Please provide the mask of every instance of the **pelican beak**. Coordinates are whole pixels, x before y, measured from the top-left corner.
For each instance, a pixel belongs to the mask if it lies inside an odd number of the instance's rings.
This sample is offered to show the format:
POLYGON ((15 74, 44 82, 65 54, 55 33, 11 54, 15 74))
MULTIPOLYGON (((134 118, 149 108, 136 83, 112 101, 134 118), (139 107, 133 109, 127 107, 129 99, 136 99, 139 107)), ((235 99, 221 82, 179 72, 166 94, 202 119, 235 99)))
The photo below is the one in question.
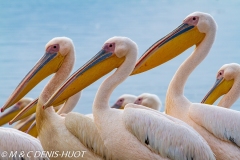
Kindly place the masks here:
POLYGON ((37 102, 38 104, 38 99, 36 99, 30 103, 24 108, 10 121, 9 122, 10 125, 17 121, 18 121, 31 115, 36 112, 37 102))
POLYGON ((214 85, 207 94, 204 98, 201 103, 209 104, 213 104, 219 97, 227 93, 232 88, 234 81, 235 80, 228 80, 230 81, 225 80, 222 76, 222 78, 216 80, 215 84, 214 85))
POLYGON ((103 49, 99 51, 96 55, 85 64, 69 77, 67 81, 56 91, 44 105, 43 108, 46 108, 51 106, 51 105, 55 106, 60 103, 67 100, 70 97, 88 86, 100 78, 104 75, 110 72, 114 69, 119 67, 123 62, 125 59, 125 57, 119 58, 112 52, 108 51, 103 48, 103 49))
POLYGON ((30 71, 24 78, 17 87, 4 105, 1 109, 1 112, 8 108, 18 101, 24 96, 35 86, 44 79, 48 76, 57 71, 63 62, 63 61, 65 57, 60 54, 60 52, 51 53, 47 52, 44 55, 30 71))
POLYGON ((15 105, 6 112, 0 115, 0 120, 1 118, 0 122, 0 126, 1 126, 9 122, 12 118, 18 114, 20 110, 18 106, 16 105, 18 104, 15 105))
POLYGON ((36 120, 33 121, 33 122, 27 130, 26 133, 27 133, 32 136, 36 138, 37 138, 38 134, 36 126, 36 120))
POLYGON ((197 45, 204 39, 205 35, 205 33, 201 33, 196 26, 194 26, 187 24, 184 23, 167 35, 155 43, 148 49, 145 52, 140 58, 137 62, 135 68, 132 73, 131 75, 138 74, 144 72, 160 65, 168 61, 177 56, 193 45, 197 45))
POLYGON ((123 109, 122 106, 115 103, 111 108, 122 109, 123 109))
POLYGON ((32 116, 26 119, 27 120, 22 123, 21 124, 18 128, 15 128, 24 132, 28 130, 29 127, 35 119, 35 115, 32 115, 32 116))

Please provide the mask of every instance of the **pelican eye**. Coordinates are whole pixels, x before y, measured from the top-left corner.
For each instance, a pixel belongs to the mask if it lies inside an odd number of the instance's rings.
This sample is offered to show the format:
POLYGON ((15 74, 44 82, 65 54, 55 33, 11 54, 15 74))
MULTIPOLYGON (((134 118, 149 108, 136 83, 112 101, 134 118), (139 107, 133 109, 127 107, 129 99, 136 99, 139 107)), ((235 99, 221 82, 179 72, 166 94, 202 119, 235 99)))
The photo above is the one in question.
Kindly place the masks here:
POLYGON ((193 20, 196 20, 196 17, 193 17, 193 20))
POLYGON ((222 75, 223 73, 223 71, 219 71, 219 75, 222 75))

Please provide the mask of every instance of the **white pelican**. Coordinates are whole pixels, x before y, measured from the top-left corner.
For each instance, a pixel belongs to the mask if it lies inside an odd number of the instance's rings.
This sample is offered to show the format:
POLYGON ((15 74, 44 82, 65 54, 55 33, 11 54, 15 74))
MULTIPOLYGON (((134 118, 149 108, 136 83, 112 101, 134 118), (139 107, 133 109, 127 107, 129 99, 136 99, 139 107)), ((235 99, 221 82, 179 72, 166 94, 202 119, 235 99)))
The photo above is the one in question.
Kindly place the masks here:
POLYGON ((240 65, 236 63, 229 63, 231 64, 226 64, 222 66, 219 70, 217 74, 216 81, 214 85, 205 97, 202 102, 203 103, 209 104, 213 104, 220 96, 224 95, 221 99, 217 105, 218 106, 224 107, 226 108, 230 108, 237 99, 239 98, 240 94, 239 85, 240 87, 240 65))
POLYGON ((188 77, 191 73, 202 60, 206 57, 209 52, 214 41, 216 32, 217 26, 214 20, 210 15, 205 13, 196 12, 189 15, 184 21, 184 23, 193 25, 198 28, 199 32, 205 33, 206 35, 203 41, 199 44, 197 46, 192 54, 178 69, 176 73, 170 82, 166 97, 166 108, 165 113, 180 119, 184 121, 190 125, 202 135, 209 144, 217 159, 238 159, 240 156, 240 138, 239 134, 240 130, 240 112, 219 107, 215 106, 210 106, 205 104, 197 103, 193 103, 188 100, 183 94, 184 86, 188 77))
MULTIPOLYGON (((46 53, 44 55, 37 63, 33 68, 24 78, 15 90, 1 110, 3 111, 4 109, 9 107, 30 91, 33 87, 50 74, 55 73, 49 82, 44 88, 38 100, 38 104, 36 110, 36 122, 38 133, 38 137, 45 151, 58 151, 60 155, 56 156, 52 156, 51 159, 70 159, 66 156, 61 156, 61 154, 71 151, 80 152, 80 156, 77 157, 77 159, 102 159, 86 147, 66 128, 65 123, 65 118, 57 114, 52 107, 45 110, 43 110, 42 106, 59 86, 69 75, 73 67, 75 59, 74 47, 71 39, 64 37, 56 37, 49 41, 46 45, 45 49, 46 53)), ((89 137, 94 137, 90 132, 86 131, 89 137)))
POLYGON ((137 104, 145 106, 156 110, 160 110, 162 105, 162 103, 158 96, 154 94, 146 93, 142 93, 144 94, 139 95, 134 103, 137 104))
MULTIPOLYGON (((109 97, 115 88, 130 75, 134 67, 137 56, 137 45, 127 37, 113 37, 106 41, 103 46, 102 50, 69 78, 48 101, 44 106, 46 108, 48 107, 57 100, 62 101, 61 96, 63 89, 74 92, 72 90, 79 80, 79 75, 88 75, 81 73, 94 67, 103 66, 96 73, 102 72, 106 73, 117 67, 118 69, 102 83, 96 95, 93 105, 94 122, 96 125, 99 133, 104 142, 105 145, 114 156, 114 159, 143 159, 147 160, 160 159, 215 159, 214 155, 204 139, 193 129, 185 123, 177 119, 161 113, 155 110, 142 106, 134 104, 130 104, 126 105, 124 110, 113 109, 108 106, 109 97)), ((78 127, 78 121, 73 121, 72 125, 72 129, 78 127)), ((91 77, 95 74, 90 74, 91 77)))
POLYGON ((117 101, 113 104, 111 108, 124 109, 125 105, 127 105, 129 103, 134 103, 136 101, 137 97, 137 96, 129 94, 125 94, 121 95, 120 97, 118 97, 117 101))
MULTIPOLYGON (((239 159, 240 155, 240 151, 239 147, 240 143, 240 139, 239 135, 240 129, 240 113, 236 111, 224 108, 198 103, 192 103, 183 95, 184 86, 188 77, 196 67, 207 55, 214 41, 216 32, 217 26, 213 18, 209 14, 198 12, 194 12, 185 18, 182 25, 173 32, 154 44, 155 49, 158 50, 156 46, 160 46, 166 42, 164 41, 170 41, 175 39, 175 41, 169 44, 174 43, 173 49, 176 48, 176 52, 168 52, 172 54, 178 54, 185 49, 196 43, 196 47, 194 51, 190 56, 178 69, 171 81, 169 85, 166 97, 165 113, 184 121, 193 127, 196 131, 200 133, 209 144, 217 159, 239 159)), ((137 65, 135 73, 139 73, 154 67, 158 65, 157 58, 158 51, 154 51, 150 48, 140 59, 137 65), (146 65, 150 60, 148 57, 152 58, 156 65, 154 66, 146 65)))

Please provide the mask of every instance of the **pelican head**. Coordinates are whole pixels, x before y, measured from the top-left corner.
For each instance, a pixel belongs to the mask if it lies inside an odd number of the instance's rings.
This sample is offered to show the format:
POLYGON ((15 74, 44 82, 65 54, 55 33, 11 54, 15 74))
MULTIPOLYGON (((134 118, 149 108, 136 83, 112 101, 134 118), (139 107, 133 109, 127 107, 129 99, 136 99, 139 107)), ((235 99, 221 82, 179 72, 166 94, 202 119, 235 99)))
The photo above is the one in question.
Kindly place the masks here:
MULTIPOLYGON (((45 53, 43 56, 30 71, 24 78, 17 87, 4 105, 1 109, 2 113, 6 108, 8 108, 12 105, 18 101, 24 96, 35 86, 44 79, 48 76, 57 71, 63 63, 65 58, 70 58, 69 53, 74 53, 74 49, 72 40, 68 38, 64 37, 56 37, 49 41, 46 45, 45 49, 45 53)), ((73 61, 70 63, 74 63, 74 59, 73 61)), ((66 65, 71 65, 69 64, 63 64, 66 65)), ((69 67, 71 70, 72 68, 69 67)))
POLYGON ((67 81, 58 89, 44 105, 44 108, 60 103, 60 102, 65 100, 69 97, 75 94, 89 85, 114 69, 119 67, 125 60, 126 55, 127 56, 135 56, 134 58, 137 58, 134 54, 126 54, 131 50, 137 50, 137 46, 133 41, 126 37, 112 37, 105 42, 101 50, 91 59, 84 65, 80 68, 73 74, 69 77, 67 81))
POLYGON ((200 12, 194 12, 186 17, 181 25, 164 37, 159 40, 155 43, 148 49, 145 52, 140 58, 137 63, 133 72, 132 71, 132 75, 147 71, 164 63, 179 55, 181 53, 192 46, 200 44, 204 39, 206 35, 211 29, 212 28, 208 26, 213 26, 217 27, 215 22, 213 18, 209 14, 200 12))
MULTIPOLYGON (((231 99, 226 100, 229 101, 233 101, 234 98, 238 98, 240 93, 238 90, 239 90, 240 80, 240 65, 235 63, 229 63, 231 64, 226 64, 221 67, 218 72, 216 78, 216 82, 207 94, 202 101, 202 103, 211 104, 212 104, 221 96, 230 92, 232 95, 227 97, 231 99)), ((218 105, 223 106, 227 108, 231 108, 230 107, 229 105, 220 104, 223 103, 224 98, 222 98, 218 105)))
POLYGON ((160 110, 162 105, 161 101, 157 95, 148 93, 144 93, 140 95, 139 95, 134 103, 137 104, 145 106, 156 110, 160 110))
POLYGON ((129 103, 134 103, 137 98, 136 96, 128 94, 124 94, 120 96, 111 108, 122 109, 124 109, 125 105, 129 103))
POLYGON ((10 109, 6 112, 0 115, 0 126, 5 124, 9 122, 13 117, 17 115, 20 111, 22 109, 26 106, 32 101, 34 100, 31 98, 25 97, 21 99, 18 102, 13 105, 11 109, 10 109))

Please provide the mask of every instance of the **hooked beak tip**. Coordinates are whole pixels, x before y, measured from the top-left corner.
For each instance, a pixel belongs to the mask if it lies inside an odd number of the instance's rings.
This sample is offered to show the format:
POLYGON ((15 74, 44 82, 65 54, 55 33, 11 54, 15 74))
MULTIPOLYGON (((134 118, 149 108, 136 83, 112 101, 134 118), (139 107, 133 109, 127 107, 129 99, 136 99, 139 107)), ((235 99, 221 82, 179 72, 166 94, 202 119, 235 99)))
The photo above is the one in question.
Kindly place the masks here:
POLYGON ((1 112, 4 112, 4 108, 1 108, 1 112))

